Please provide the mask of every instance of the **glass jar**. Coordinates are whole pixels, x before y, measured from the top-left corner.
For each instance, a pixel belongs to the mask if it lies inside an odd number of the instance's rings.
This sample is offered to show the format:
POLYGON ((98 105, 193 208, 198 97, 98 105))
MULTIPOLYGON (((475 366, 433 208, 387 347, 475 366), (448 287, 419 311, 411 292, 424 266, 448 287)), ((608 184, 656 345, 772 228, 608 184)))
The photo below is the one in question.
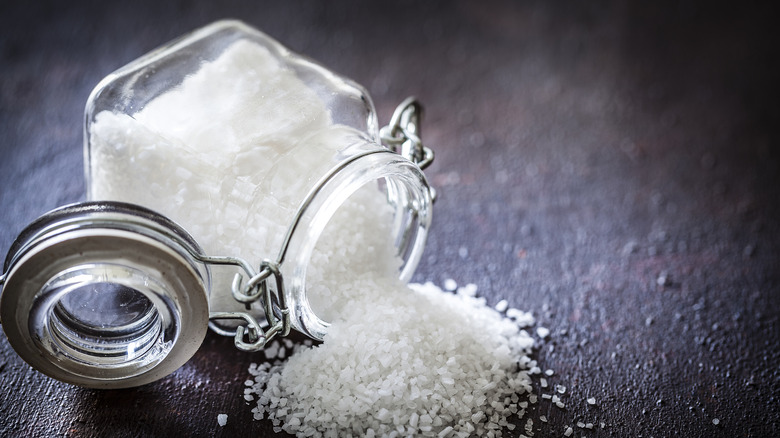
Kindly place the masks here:
POLYGON ((190 358, 202 341, 208 324, 218 333, 234 336, 237 348, 260 350, 273 335, 287 335, 291 328, 321 340, 330 324, 311 307, 306 278, 314 249, 331 217, 359 190, 370 190, 388 207, 391 238, 400 261, 399 278, 408 282, 418 264, 431 220, 432 191, 421 170, 433 157, 419 139, 419 105, 410 100, 401 105, 380 136, 373 104, 364 89, 317 64, 292 53, 266 35, 238 21, 220 21, 189 34, 119 69, 100 82, 87 101, 85 123, 85 165, 89 203, 57 209, 29 226, 9 251, 3 274, 0 317, 13 348, 33 366, 60 380, 92 387, 120 387, 141 385, 170 373, 190 358))

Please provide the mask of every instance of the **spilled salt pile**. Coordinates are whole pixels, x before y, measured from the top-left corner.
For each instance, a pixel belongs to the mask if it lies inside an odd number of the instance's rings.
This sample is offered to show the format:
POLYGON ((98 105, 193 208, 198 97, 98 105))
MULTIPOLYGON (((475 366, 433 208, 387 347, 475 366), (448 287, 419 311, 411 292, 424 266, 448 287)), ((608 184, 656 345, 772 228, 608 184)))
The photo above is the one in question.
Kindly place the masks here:
POLYGON ((457 288, 453 281, 447 282, 457 293, 446 292, 431 284, 406 286, 397 279, 398 259, 393 248, 387 216, 391 214, 385 202, 372 191, 361 190, 351 197, 332 218, 316 247, 307 281, 312 307, 333 320, 324 342, 316 347, 300 347, 283 363, 255 365, 249 370, 254 379, 245 390, 245 398, 258 401, 253 410, 255 419, 269 418, 277 430, 304 436, 488 436, 501 437, 504 429, 515 429, 513 422, 525 414, 532 390, 530 372, 538 368, 529 355, 535 341, 521 328, 534 323, 531 315, 515 309, 506 309, 507 316, 486 305, 485 299, 476 297, 476 285, 457 288))
POLYGON ((528 356, 534 342, 516 323, 486 306, 484 300, 471 295, 473 288, 459 288, 457 294, 446 293, 432 284, 405 286, 386 279, 362 278, 349 286, 361 289, 362 297, 352 302, 344 316, 333 323, 324 343, 316 347, 300 349, 284 363, 273 366, 267 363, 250 369, 256 380, 245 393, 258 396, 258 406, 253 409, 256 419, 267 417, 281 430, 302 436, 502 436, 502 429, 515 429, 510 422, 523 417, 532 388, 529 369, 536 365, 528 356))

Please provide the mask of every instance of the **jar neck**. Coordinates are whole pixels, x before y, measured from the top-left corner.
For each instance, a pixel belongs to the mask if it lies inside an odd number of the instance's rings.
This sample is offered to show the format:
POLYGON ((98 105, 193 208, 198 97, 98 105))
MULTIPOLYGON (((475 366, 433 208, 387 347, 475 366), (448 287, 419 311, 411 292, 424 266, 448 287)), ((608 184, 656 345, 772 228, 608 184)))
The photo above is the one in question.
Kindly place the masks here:
POLYGON ((330 322, 315 310, 308 295, 310 288, 307 282, 307 275, 312 263, 312 257, 329 222, 353 195, 362 188, 375 186, 377 197, 387 204, 387 215, 377 220, 387 221, 389 226, 385 230, 392 234, 386 238, 394 247, 395 255, 400 259, 400 269, 396 274, 405 282, 411 278, 419 262, 430 225, 432 208, 431 190, 420 168, 406 159, 384 148, 379 148, 372 152, 357 156, 340 166, 308 196, 288 234, 286 244, 281 253, 281 272, 285 279, 285 300, 290 309, 292 327, 316 339, 323 339, 330 322))

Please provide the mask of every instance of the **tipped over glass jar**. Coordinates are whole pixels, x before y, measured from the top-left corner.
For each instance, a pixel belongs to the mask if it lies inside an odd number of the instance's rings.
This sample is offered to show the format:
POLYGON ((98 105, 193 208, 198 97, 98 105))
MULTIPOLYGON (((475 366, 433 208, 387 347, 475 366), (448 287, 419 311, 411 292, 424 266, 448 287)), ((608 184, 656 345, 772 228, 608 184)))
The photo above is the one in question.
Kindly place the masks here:
POLYGON ((379 131, 375 110, 368 94, 361 87, 290 51, 259 31, 237 21, 219 21, 173 41, 107 76, 93 91, 86 105, 84 154, 89 201, 57 208, 30 224, 10 247, 0 278, 0 321, 12 347, 24 360, 43 373, 68 383, 97 388, 135 387, 165 377, 189 360, 202 343, 208 327, 223 335, 233 336, 238 349, 257 352, 274 336, 286 336, 292 329, 321 340, 329 327, 327 306, 307 282, 313 251, 329 221, 348 202, 379 201, 388 219, 377 231, 387 234, 399 261, 397 276, 408 282, 419 261, 431 221, 433 192, 421 170, 433 160, 433 153, 420 142, 420 105, 411 98, 401 104, 386 127, 379 131))

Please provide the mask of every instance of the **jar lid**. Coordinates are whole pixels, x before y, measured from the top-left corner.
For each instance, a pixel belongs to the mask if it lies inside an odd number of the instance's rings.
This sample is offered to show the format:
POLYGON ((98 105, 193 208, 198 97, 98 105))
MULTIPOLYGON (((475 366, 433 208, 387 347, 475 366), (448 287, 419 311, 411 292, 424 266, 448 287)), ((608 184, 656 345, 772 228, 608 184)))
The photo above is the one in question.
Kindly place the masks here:
POLYGON ((0 320, 11 345, 26 362, 47 375, 65 382, 95 388, 119 388, 137 386, 154 381, 176 370, 194 355, 205 337, 209 320, 208 297, 209 274, 205 268, 197 264, 192 255, 200 253, 200 248, 183 229, 165 217, 139 206, 114 202, 89 202, 62 207, 43 216, 28 226, 14 242, 5 261, 0 308, 0 320))

